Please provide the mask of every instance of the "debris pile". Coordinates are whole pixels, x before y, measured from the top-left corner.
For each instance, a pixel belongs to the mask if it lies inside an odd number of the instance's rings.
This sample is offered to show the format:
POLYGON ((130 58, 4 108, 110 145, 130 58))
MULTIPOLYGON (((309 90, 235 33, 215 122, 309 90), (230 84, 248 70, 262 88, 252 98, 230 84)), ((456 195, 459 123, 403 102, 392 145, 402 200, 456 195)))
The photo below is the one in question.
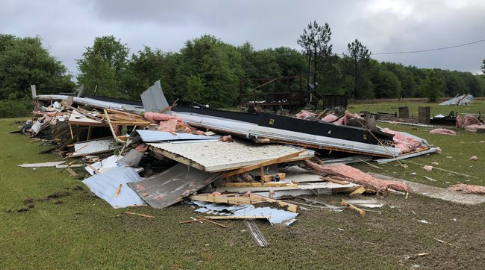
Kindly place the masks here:
MULTIPOLYGON (((26 167, 54 166, 68 170, 73 175, 78 174, 71 168, 82 167, 91 175, 82 181, 92 192, 116 208, 146 205, 159 209, 184 201, 196 204, 198 213, 219 215, 199 217, 182 223, 196 223, 204 220, 227 219, 266 219, 272 224, 292 224, 297 218, 299 205, 280 199, 305 195, 344 193, 358 195, 364 193, 385 193, 389 190, 408 191, 407 186, 401 182, 380 180, 357 169, 337 162, 370 160, 377 158, 406 158, 407 154, 418 155, 435 151, 424 140, 408 134, 375 127, 375 121, 347 112, 340 116, 325 111, 319 114, 303 110, 294 117, 262 113, 249 114, 210 109, 206 106, 182 107, 175 104, 169 106, 158 81, 141 95, 143 104, 129 102, 63 95, 49 95, 35 96, 36 106, 32 120, 22 128, 22 133, 54 145, 51 150, 70 160, 60 162, 22 165, 26 167), (328 155, 334 151, 351 155, 346 159, 320 161, 315 155, 328 155)), ((347 200, 343 206, 330 208, 361 210, 347 200)), ((248 223, 248 228, 257 234, 256 224, 248 223)), ((258 243, 264 243, 260 235, 256 238, 258 243)), ((222 225, 214 221, 213 225, 222 225)))
POLYGON ((485 130, 485 124, 478 118, 472 115, 468 114, 463 117, 457 116, 456 119, 456 127, 464 129, 470 132, 476 132, 480 129, 481 130, 485 130))

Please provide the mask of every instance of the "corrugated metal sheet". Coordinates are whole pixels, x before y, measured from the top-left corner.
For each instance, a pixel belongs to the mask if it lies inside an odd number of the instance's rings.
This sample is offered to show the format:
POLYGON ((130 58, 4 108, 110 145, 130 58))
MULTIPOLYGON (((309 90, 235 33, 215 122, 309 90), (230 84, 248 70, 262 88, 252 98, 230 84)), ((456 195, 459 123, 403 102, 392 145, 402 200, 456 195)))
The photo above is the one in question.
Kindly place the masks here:
POLYGON ((202 207, 196 210, 197 212, 209 214, 216 213, 221 215, 236 216, 270 216, 269 221, 272 224, 280 224, 289 225, 296 221, 297 213, 292 212, 284 210, 267 207, 256 207, 253 205, 227 205, 211 203, 197 201, 193 201, 194 204, 202 207))
POLYGON ((128 183, 140 180, 141 178, 135 170, 129 167, 116 167, 104 173, 92 176, 82 181, 94 193, 100 198, 108 202, 114 208, 124 208, 130 206, 145 205, 144 201, 127 185, 128 183), (120 184, 122 185, 119 195, 116 199, 115 194, 120 184))
MULTIPOLYGON (((215 172, 231 170, 254 164, 260 162, 277 158, 301 151, 303 149, 281 145, 262 145, 251 143, 244 143, 236 141, 230 143, 221 141, 209 142, 202 141, 185 144, 159 143, 148 143, 152 146, 161 149, 163 154, 170 158, 172 157, 167 152, 174 154, 179 158, 177 161, 193 166, 197 165, 198 168, 207 172, 215 172)), ((290 160, 301 160, 301 159, 314 156, 314 151, 308 150, 298 157, 290 160)))
POLYGON ((156 142, 165 141, 188 140, 217 140, 221 137, 219 136, 214 136, 196 135, 188 133, 179 133, 173 134, 169 132, 158 131, 148 130, 137 130, 138 133, 141 137, 144 142, 156 142))
POLYGON ((211 176, 211 174, 200 171, 182 164, 178 164, 164 172, 142 180, 127 184, 135 191, 151 206, 158 209, 164 208, 174 204, 182 200, 183 197, 188 197, 193 193, 206 186, 215 180, 215 176, 211 176))
MULTIPOLYGON (((156 81, 154 85, 149 88, 140 95, 143 103, 144 110, 150 112, 155 111, 159 111, 168 107, 169 107, 169 105, 163 93, 160 81, 156 81)), ((166 114, 171 114, 171 112, 167 110, 166 114)))
POLYGON ((200 127, 207 127, 214 130, 223 131, 244 136, 247 138, 267 138, 275 140, 314 145, 318 147, 330 149, 340 149, 338 150, 370 155, 391 156, 399 156, 399 150, 393 147, 386 147, 378 145, 374 145, 333 138, 277 129, 273 128, 259 126, 251 123, 215 117, 210 116, 206 116, 190 113, 182 113, 180 112, 175 114, 189 124, 200 127))
MULTIPOLYGON (((132 111, 130 112, 140 113, 144 111, 141 107, 133 105, 112 102, 96 100, 91 98, 73 97, 73 102, 80 104, 85 104, 100 108, 106 108, 110 109, 132 111)), ((36 98, 40 100, 66 100, 71 96, 63 95, 38 95, 36 98)))
POLYGON ((472 95, 468 94, 464 94, 459 96, 458 95, 451 99, 441 103, 438 105, 458 105, 462 106, 467 104, 473 102, 474 98, 472 95))

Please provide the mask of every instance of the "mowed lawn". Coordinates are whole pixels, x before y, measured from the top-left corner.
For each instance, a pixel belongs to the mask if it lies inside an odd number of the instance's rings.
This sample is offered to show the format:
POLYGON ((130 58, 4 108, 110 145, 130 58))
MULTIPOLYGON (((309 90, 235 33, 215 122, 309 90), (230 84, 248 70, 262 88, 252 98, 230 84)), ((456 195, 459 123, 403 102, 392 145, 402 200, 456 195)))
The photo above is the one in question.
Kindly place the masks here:
MULTIPOLYGON (((407 269, 420 267, 424 269, 481 269, 485 260, 485 229, 483 225, 485 206, 465 206, 432 199, 412 194, 406 199, 400 195, 372 196, 384 203, 384 207, 363 217, 352 211, 336 212, 320 209, 301 210, 297 222, 290 227, 274 226, 262 221, 256 222, 270 244, 267 248, 257 247, 242 221, 220 221, 229 227, 225 229, 207 223, 182 224, 178 222, 198 216, 190 205, 181 204, 161 210, 144 207, 132 208, 127 211, 153 215, 154 219, 120 214, 124 209, 113 210, 110 205, 92 195, 82 183, 65 171, 53 168, 28 169, 18 167, 17 164, 62 160, 58 155, 37 153, 49 147, 34 142, 26 136, 8 133, 17 129, 13 119, 0 119, 0 269, 407 269)), ((431 143, 443 149, 443 154, 415 158, 411 161, 422 164, 439 163, 438 167, 471 175, 475 177, 460 177, 436 171, 426 172, 419 166, 408 163, 408 168, 404 169, 391 163, 378 170, 364 164, 357 165, 362 169, 434 185, 445 186, 460 182, 485 185, 482 178, 483 152, 485 136, 461 131, 457 137, 429 135, 429 129, 407 127, 390 125, 392 129, 406 131, 425 138, 431 143), (473 162, 468 160, 471 155, 477 155, 480 160, 473 162), (430 182, 422 176, 434 177, 438 182, 430 182)), ((317 200, 337 205, 346 195, 311 197, 317 200)))
MULTIPOLYGON (((370 171, 404 179, 442 187, 447 187, 454 184, 461 183, 481 185, 485 186, 485 134, 472 133, 459 129, 449 128, 457 131, 457 136, 437 135, 429 134, 430 128, 417 127, 393 124, 379 123, 377 124, 382 127, 387 127, 393 130, 407 132, 425 139, 431 144, 442 149, 442 154, 425 155, 407 160, 400 161, 409 167, 405 168, 398 163, 394 162, 383 165, 379 165, 383 170, 376 169, 365 164, 358 164, 357 167, 365 171, 370 171), (437 168, 429 172, 423 169, 423 165, 430 165, 437 168), (471 156, 478 156, 478 161, 470 161, 471 156), (425 176, 437 181, 426 180, 425 176), (439 169, 460 173, 458 174, 444 171, 439 169), (466 174, 473 177, 466 177, 459 174, 466 174)), ((440 106, 435 103, 409 103, 403 102, 372 104, 349 105, 349 110, 353 112, 365 111, 394 113, 398 111, 398 106, 408 106, 410 115, 418 116, 418 107, 431 106, 431 115, 443 114, 446 115, 451 111, 466 114, 464 113, 476 114, 479 112, 485 113, 485 101, 476 101, 466 106, 440 106)))

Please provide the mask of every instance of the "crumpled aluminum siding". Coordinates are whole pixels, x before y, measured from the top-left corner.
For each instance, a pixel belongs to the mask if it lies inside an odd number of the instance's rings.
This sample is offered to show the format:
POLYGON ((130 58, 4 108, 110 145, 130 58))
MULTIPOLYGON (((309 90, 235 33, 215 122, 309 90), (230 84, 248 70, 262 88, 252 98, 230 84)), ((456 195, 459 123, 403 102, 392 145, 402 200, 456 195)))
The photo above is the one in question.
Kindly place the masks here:
POLYGON ((253 205, 225 205, 213 203, 204 202, 196 201, 191 202, 201 208, 194 210, 200 213, 211 214, 213 213, 221 215, 236 216, 270 216, 269 221, 272 225, 275 224, 283 224, 287 226, 295 222, 298 215, 298 213, 296 213, 284 210, 267 207, 256 207, 253 205))
POLYGON ((130 183, 128 185, 139 194, 141 198, 154 208, 161 209, 169 206, 181 201, 183 197, 187 197, 196 191, 206 186, 216 179, 216 176, 206 173, 179 163, 161 173, 139 181, 130 183))
POLYGON ((116 167, 104 173, 92 176, 82 181, 95 195, 109 203, 114 208, 123 208, 131 206, 145 205, 144 201, 139 197, 137 193, 130 188, 127 184, 128 183, 140 180, 141 178, 135 170, 129 167, 116 167), (122 185, 118 198, 115 198, 115 194, 120 184, 122 185))
POLYGON ((240 121, 189 113, 176 113, 176 116, 180 117, 187 123, 196 126, 203 127, 207 127, 211 129, 239 134, 249 138, 257 138, 259 137, 305 144, 315 145, 323 148, 338 149, 342 151, 356 152, 369 155, 378 155, 382 156, 395 157, 399 155, 399 149, 377 145, 373 145, 345 140, 296 132, 266 127, 262 127, 255 124, 240 121))
POLYGON ((441 103, 438 105, 459 105, 461 106, 470 103, 474 100, 474 97, 472 95, 468 94, 459 96, 457 95, 456 97, 441 103))
MULTIPOLYGON (((128 104, 124 104, 112 102, 96 100, 95 99, 78 97, 73 97, 73 102, 81 104, 85 104, 100 108, 134 112, 136 113, 140 113, 144 111, 141 107, 128 104)), ((40 100, 66 100, 71 96, 61 95, 38 95, 36 98, 40 100)))
MULTIPOLYGON (((153 112, 153 111, 157 112, 170 106, 169 105, 167 101, 167 100, 164 95, 161 85, 160 80, 158 80, 150 87, 140 95, 143 105, 145 111, 149 112, 153 112)), ((171 111, 167 111, 166 114, 171 114, 171 111)))
POLYGON ((179 133, 173 134, 169 132, 158 131, 148 130, 137 130, 138 133, 141 137, 144 142, 154 142, 165 141, 188 140, 216 140, 220 138, 220 136, 212 136, 198 135, 187 133, 179 133))

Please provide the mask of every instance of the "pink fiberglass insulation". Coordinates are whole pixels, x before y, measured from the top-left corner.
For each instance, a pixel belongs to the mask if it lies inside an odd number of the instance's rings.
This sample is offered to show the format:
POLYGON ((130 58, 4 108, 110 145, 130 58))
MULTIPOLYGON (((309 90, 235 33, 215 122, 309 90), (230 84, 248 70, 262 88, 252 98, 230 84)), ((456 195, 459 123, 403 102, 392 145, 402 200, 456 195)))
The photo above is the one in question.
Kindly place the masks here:
POLYGON ((464 129, 470 132, 477 132, 478 129, 485 129, 485 125, 481 124, 481 125, 472 124, 474 125, 469 125, 464 127, 464 129))
POLYGON ((387 128, 385 128, 381 131, 387 133, 394 134, 393 140, 395 144, 395 147, 399 149, 400 150, 400 154, 406 153, 415 150, 421 146, 421 142, 411 137, 405 135, 399 132, 394 131, 387 128))
POLYGON ((339 125, 347 125, 348 121, 352 119, 361 118, 358 114, 355 113, 353 114, 347 111, 346 110, 344 116, 338 119, 337 121, 333 122, 334 124, 339 125))
POLYGON ((456 135, 456 132, 455 131, 443 128, 436 128, 438 129, 434 129, 429 132, 430 134, 434 134, 449 135, 456 135))
POLYGON ((161 121, 157 129, 158 131, 162 131, 166 132, 175 133, 177 128, 177 119, 172 119, 165 121, 161 121))
POLYGON ((307 110, 303 110, 301 111, 295 115, 295 117, 301 119, 305 119, 309 117, 313 117, 317 115, 316 114, 308 111, 307 110))
POLYGON ((322 121, 331 123, 337 120, 338 118, 338 117, 332 114, 328 114, 330 115, 327 115, 321 119, 322 121))
POLYGON ((457 184, 450 187, 448 187, 448 190, 460 192, 467 194, 485 194, 485 186, 472 185, 462 184, 457 184))
POLYGON ((463 128, 467 130, 467 131, 474 132, 479 128, 484 128, 485 130, 485 125, 477 118, 472 115, 467 114, 463 117, 457 116, 456 119, 456 126, 459 128, 463 128))
POLYGON ((145 119, 153 123, 157 122, 158 121, 166 121, 171 119, 175 119, 180 122, 184 121, 182 119, 175 116, 165 114, 150 112, 145 112, 143 116, 144 116, 145 119))
POLYGON ((321 165, 314 163, 310 161, 306 161, 306 164, 313 169, 319 172, 331 175, 333 175, 345 178, 350 182, 365 186, 377 191, 381 193, 386 191, 390 188, 400 191, 407 191, 408 189, 406 184, 398 181, 388 180, 382 180, 375 178, 375 177, 363 172, 360 170, 344 164, 339 164, 321 165))

